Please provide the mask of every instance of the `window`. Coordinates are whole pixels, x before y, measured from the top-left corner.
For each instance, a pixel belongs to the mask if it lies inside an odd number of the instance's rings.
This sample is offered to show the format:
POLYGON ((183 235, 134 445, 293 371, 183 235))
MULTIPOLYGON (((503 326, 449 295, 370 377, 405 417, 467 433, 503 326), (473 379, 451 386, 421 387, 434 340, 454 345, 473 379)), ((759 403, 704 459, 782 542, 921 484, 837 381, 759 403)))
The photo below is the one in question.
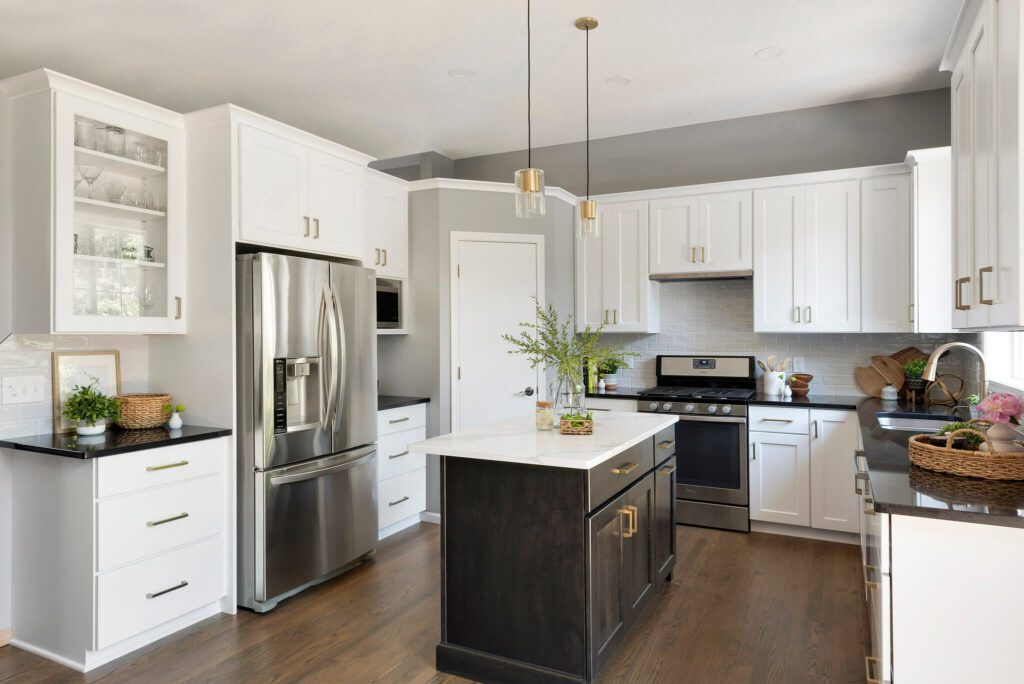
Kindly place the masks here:
POLYGON ((988 381, 1019 391, 1024 390, 1024 332, 985 332, 982 336, 982 346, 986 359, 988 381))

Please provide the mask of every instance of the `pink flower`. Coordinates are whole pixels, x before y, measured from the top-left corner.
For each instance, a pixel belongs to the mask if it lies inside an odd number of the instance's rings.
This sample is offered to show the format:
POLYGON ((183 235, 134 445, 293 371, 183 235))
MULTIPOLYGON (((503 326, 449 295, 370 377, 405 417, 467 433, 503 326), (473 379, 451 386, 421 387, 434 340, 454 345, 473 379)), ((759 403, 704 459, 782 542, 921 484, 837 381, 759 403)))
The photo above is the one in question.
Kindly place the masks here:
POLYGON ((979 415, 981 419, 995 423, 1007 423, 1020 424, 1019 420, 1024 409, 1024 402, 1016 395, 1009 393, 992 393, 978 404, 979 415))

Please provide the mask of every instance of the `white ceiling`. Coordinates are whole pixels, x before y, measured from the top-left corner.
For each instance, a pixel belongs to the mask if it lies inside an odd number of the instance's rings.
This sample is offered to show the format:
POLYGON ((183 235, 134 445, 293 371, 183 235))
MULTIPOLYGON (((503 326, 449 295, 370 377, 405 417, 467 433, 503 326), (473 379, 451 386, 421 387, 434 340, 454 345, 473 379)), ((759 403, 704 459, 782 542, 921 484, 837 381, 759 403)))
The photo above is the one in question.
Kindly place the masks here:
MULTIPOLYGON (((525 0, 308 0, 296 1, 124 0, 6 0, 0 4, 0 78, 45 66, 181 112, 231 102, 383 158, 435 149, 454 158, 525 148, 525 0), (474 78, 454 79, 447 73, 456 66, 475 70, 474 78)), ((949 78, 936 69, 962 0, 533 0, 535 147, 583 139, 584 34, 573 27, 575 17, 593 14, 602 24, 591 35, 592 138, 942 87, 949 78), (780 46, 785 52, 775 59, 757 59, 753 53, 766 46, 780 46), (618 74, 633 79, 626 87, 609 87, 604 80, 618 74)))

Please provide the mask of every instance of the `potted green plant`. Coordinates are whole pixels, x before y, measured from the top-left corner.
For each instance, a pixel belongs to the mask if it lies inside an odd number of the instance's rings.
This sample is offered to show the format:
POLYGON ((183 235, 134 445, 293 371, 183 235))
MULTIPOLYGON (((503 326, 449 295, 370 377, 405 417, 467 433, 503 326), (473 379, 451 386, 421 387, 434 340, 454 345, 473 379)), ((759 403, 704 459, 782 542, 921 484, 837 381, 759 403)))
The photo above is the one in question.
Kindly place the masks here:
POLYGON ((606 389, 613 390, 617 388, 618 380, 618 372, 624 365, 624 360, 621 356, 615 355, 611 355, 602 362, 598 369, 602 379, 604 380, 606 389))
POLYGON ((182 428, 183 423, 180 414, 186 410, 184 404, 179 404, 173 405, 169 403, 163 406, 163 413, 169 414, 167 425, 168 428, 173 430, 182 428))
POLYGON ((904 375, 906 379, 906 385, 907 389, 917 392, 923 390, 927 384, 927 381, 923 380, 922 376, 926 363, 925 359, 913 359, 905 363, 903 367, 904 375))
POLYGON ((979 433, 979 426, 964 422, 955 422, 944 425, 938 433, 930 437, 931 444, 938 446, 947 446, 948 435, 959 430, 969 429, 974 432, 964 433, 954 438, 952 447, 958 449, 977 450, 984 440, 979 433))
POLYGON ((977 394, 971 394, 966 397, 965 400, 967 406, 970 412, 971 419, 978 419, 979 413, 978 405, 981 400, 980 396, 977 394))
POLYGON ((77 423, 76 432, 80 435, 86 436, 102 434, 106 428, 107 419, 117 419, 120 415, 120 402, 114 397, 103 394, 96 387, 98 381, 94 380, 90 385, 82 386, 76 385, 66 400, 62 414, 68 419, 77 423))
POLYGON ((560 428, 564 434, 590 434, 579 430, 585 430, 587 421, 592 432, 592 414, 586 411, 583 383, 583 368, 588 363, 601 367, 611 358, 623 359, 636 353, 623 351, 621 346, 600 346, 601 327, 595 330, 588 325, 580 332, 575 331, 571 314, 562 322, 553 306, 543 307, 538 304, 536 310, 536 321, 519 323, 520 335, 503 334, 502 339, 511 345, 510 354, 520 354, 526 356, 532 368, 544 368, 554 374, 549 398, 554 401, 554 414, 560 417, 560 428))

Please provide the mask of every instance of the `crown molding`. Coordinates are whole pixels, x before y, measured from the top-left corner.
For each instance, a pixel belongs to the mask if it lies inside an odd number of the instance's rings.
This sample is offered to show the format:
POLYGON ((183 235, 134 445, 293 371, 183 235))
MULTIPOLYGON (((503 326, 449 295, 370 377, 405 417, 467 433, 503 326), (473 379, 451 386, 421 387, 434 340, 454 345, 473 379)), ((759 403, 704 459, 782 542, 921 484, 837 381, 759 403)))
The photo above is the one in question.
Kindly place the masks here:
MULTIPOLYGON (((511 194, 515 193, 515 185, 511 183, 444 178, 431 178, 410 182, 408 188, 410 192, 441 189, 456 190, 466 190, 482 192, 498 192, 511 194)), ((578 200, 576 196, 560 187, 545 187, 545 196, 563 201, 574 206, 578 200)))

